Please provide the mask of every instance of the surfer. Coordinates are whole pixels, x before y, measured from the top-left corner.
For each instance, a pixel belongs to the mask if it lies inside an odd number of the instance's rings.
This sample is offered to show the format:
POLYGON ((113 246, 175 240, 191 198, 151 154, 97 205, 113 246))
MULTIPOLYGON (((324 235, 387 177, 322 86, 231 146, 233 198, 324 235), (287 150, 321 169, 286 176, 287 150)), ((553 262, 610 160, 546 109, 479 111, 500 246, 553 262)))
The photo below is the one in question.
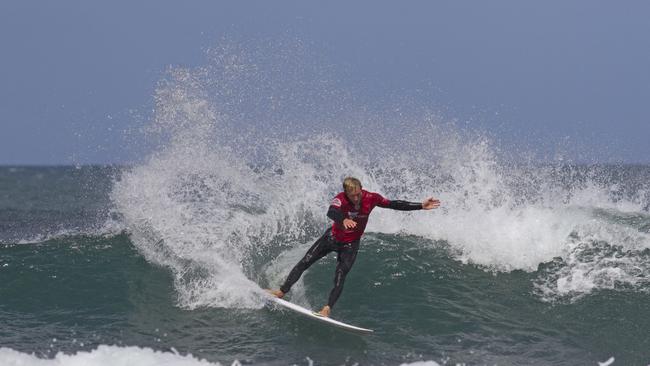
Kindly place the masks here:
POLYGON ((305 255, 291 271, 283 285, 278 290, 267 290, 272 294, 279 298, 283 297, 299 279, 304 271, 317 261, 332 252, 337 252, 337 265, 335 270, 334 287, 330 293, 327 305, 326 304, 318 314, 328 317, 332 308, 341 294, 346 276, 354 263, 359 247, 360 239, 364 232, 370 212, 377 206, 396 210, 407 211, 424 209, 428 210, 440 207, 440 201, 430 197, 421 202, 410 202, 398 200, 389 200, 376 193, 363 190, 361 183, 357 178, 348 177, 343 180, 343 191, 335 196, 330 205, 327 215, 333 221, 333 225, 312 245, 305 255))

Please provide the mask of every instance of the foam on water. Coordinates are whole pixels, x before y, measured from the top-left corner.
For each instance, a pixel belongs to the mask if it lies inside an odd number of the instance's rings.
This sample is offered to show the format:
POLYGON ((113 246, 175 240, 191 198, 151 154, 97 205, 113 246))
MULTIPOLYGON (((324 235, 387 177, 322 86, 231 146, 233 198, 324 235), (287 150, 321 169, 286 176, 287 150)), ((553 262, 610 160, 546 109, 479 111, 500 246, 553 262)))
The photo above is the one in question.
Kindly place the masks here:
MULTIPOLYGON (((124 347, 101 345, 96 349, 88 352, 82 351, 72 354, 59 353, 51 359, 44 359, 31 354, 22 353, 8 348, 0 347, 0 362, 6 366, 131 366, 135 365, 142 366, 158 366, 162 365, 177 366, 216 366, 220 363, 213 363, 195 357, 190 354, 182 355, 177 352, 161 352, 149 348, 131 347, 124 347)), ((234 365, 239 363, 235 361, 234 365)))
POLYGON ((194 70, 173 69, 157 90, 155 115, 147 130, 149 138, 159 140, 159 147, 142 163, 123 173, 111 193, 116 209, 136 246, 148 260, 172 268, 180 306, 261 307, 259 285, 277 284, 299 254, 327 225, 325 214, 329 200, 339 189, 341 179, 349 174, 361 178, 365 188, 395 199, 419 200, 432 195, 442 200, 442 207, 436 211, 408 213, 377 209, 370 221, 368 231, 413 234, 448 243, 457 259, 495 271, 537 271, 540 265, 556 263, 540 271, 535 286, 541 298, 551 300, 568 295, 575 298, 602 288, 642 290, 649 280, 650 247, 647 182, 637 176, 634 184, 607 173, 607 168, 513 163, 483 134, 466 132, 427 113, 414 111, 411 116, 347 113, 351 110, 368 110, 351 102, 343 107, 322 96, 341 94, 322 86, 318 77, 296 75, 294 64, 276 60, 267 65, 253 57, 222 50, 223 54, 212 54, 208 65, 194 70), (315 122, 308 119, 309 106, 330 112, 315 122), (336 127, 336 134, 315 126, 336 127), (281 84, 289 80, 291 88, 281 84))
MULTIPOLYGON (((399 366, 440 366, 440 364, 434 361, 428 360, 430 361, 418 361, 411 363, 404 363, 399 366)), ((609 358, 609 359, 604 362, 598 362, 598 366, 609 366, 613 364, 615 360, 614 356, 609 358)), ((464 363, 462 364, 456 364, 457 366, 460 365, 465 365, 464 363)), ((444 366, 447 363, 443 363, 444 366)))
MULTIPOLYGON (((582 183, 574 180, 568 188, 556 184, 554 172, 538 168, 535 181, 519 181, 513 186, 511 179, 524 176, 523 172, 506 168, 489 160, 489 164, 448 167, 451 182, 430 189, 438 192, 444 206, 441 211, 433 214, 419 212, 407 216, 397 212, 379 212, 370 226, 370 230, 396 233, 401 232, 447 241, 454 250, 454 255, 464 262, 477 264, 491 270, 500 271, 522 270, 537 271, 540 265, 555 261, 558 265, 542 271, 535 284, 541 299, 551 301, 568 296, 575 299, 599 289, 630 289, 643 292, 650 280, 650 236, 647 231, 650 215, 643 211, 644 202, 637 196, 627 199, 615 199, 608 187, 599 186, 593 181, 582 183), (523 184, 536 191, 525 193, 517 190, 523 184), (632 214, 637 220, 625 219, 632 214)), ((424 196, 424 191, 411 197, 424 196)))
MULTIPOLYGON (((74 354, 57 353, 52 359, 46 359, 40 358, 33 354, 22 353, 9 348, 0 347, 0 362, 6 366, 134 366, 158 366, 162 365, 177 366, 220 366, 220 363, 214 363, 196 357, 190 354, 182 355, 172 348, 171 352, 158 351, 145 347, 125 347, 101 345, 97 349, 90 351, 80 351, 74 354)), ((431 360, 400 364, 400 366, 441 366, 438 362, 431 360)), ((614 364, 615 358, 611 357, 603 362, 597 362, 601 366, 608 366, 614 364)), ((318 363, 307 357, 306 364, 311 365, 318 363)), ((236 359, 232 365, 241 365, 236 359)), ((448 363, 443 361, 443 365, 448 363)))
POLYGON ((408 363, 404 363, 399 366, 440 366, 437 362, 433 361, 416 361, 418 362, 408 363))

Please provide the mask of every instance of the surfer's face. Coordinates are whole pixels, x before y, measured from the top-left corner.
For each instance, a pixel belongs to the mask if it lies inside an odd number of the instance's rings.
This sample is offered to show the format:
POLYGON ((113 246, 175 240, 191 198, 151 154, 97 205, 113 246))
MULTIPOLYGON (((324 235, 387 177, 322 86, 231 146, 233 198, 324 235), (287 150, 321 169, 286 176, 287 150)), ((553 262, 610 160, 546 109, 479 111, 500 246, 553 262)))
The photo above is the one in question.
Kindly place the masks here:
POLYGON ((350 190, 346 191, 346 195, 349 200, 356 206, 358 206, 361 201, 362 194, 362 190, 357 187, 355 187, 350 190))

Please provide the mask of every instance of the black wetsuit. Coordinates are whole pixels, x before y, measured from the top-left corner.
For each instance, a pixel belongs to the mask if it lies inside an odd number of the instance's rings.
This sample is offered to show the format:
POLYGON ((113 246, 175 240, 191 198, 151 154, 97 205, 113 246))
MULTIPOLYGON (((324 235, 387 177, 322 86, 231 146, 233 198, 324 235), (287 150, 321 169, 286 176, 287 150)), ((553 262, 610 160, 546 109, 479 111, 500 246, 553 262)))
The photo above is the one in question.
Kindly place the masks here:
MULTIPOLYGON (((291 288, 299 279, 304 271, 317 261, 332 252, 337 252, 337 265, 335 270, 334 287, 329 294, 328 305, 332 308, 338 299, 343 289, 344 282, 347 275, 354 263, 358 252, 360 239, 355 240, 348 242, 343 242, 337 241, 332 233, 332 228, 329 228, 311 247, 304 256, 292 270, 284 283, 279 289, 284 293, 288 293, 291 288)), ((385 200, 378 206, 396 210, 409 211, 422 209, 422 204, 413 202, 401 201, 397 200, 391 201, 385 200)), ((338 225, 342 228, 342 222, 348 216, 347 210, 342 210, 339 203, 339 208, 335 205, 330 205, 327 216, 334 221, 334 225, 338 225)), ((339 194, 340 200, 348 200, 339 194)), ((362 231, 365 227, 365 222, 362 229, 362 231)))

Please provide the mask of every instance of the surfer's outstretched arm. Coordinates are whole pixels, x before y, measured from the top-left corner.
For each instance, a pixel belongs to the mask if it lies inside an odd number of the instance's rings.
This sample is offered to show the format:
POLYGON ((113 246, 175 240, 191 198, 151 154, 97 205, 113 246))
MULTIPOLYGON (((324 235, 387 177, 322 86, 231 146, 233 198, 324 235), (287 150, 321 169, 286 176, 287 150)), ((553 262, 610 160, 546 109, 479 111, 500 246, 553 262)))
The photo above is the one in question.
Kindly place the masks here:
POLYGON ((388 208, 396 210, 404 211, 421 210, 421 209, 428 210, 440 207, 440 201, 431 197, 430 197, 422 202, 412 202, 400 200, 391 200, 387 203, 379 204, 380 207, 388 208))

